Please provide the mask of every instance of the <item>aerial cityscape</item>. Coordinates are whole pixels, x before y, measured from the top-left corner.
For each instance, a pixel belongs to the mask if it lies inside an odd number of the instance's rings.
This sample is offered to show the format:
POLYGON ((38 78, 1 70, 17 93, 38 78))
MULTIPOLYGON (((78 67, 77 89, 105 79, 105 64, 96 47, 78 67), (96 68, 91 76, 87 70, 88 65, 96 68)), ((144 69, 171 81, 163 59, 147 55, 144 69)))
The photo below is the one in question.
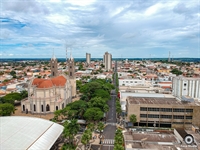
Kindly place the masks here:
POLYGON ((105 0, 51 0, 47 1, 37 0, 1 0, 0 31, 0 149, 5 150, 128 150, 200 150, 200 13, 200 0, 187 1, 179 0, 170 1, 158 0, 127 0, 123 1, 105 0))

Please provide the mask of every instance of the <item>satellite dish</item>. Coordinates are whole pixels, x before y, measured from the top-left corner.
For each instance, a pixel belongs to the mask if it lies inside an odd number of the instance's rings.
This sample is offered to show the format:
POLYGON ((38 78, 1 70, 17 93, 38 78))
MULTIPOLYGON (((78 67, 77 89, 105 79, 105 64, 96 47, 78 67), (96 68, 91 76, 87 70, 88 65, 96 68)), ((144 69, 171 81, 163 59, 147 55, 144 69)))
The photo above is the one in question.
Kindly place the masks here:
POLYGON ((192 144, 194 140, 192 135, 187 135, 184 140, 187 145, 191 145, 192 144))

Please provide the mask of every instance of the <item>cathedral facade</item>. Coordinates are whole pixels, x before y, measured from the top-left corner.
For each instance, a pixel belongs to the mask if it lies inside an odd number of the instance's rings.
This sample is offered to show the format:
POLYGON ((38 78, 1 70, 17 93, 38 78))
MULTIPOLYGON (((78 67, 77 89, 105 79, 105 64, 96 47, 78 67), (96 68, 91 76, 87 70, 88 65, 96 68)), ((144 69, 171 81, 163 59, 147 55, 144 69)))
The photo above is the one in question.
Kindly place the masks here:
POLYGON ((21 101, 21 106, 22 112, 27 112, 34 114, 41 114, 52 113, 57 110, 63 109, 67 104, 72 102, 72 97, 76 97, 76 79, 74 76, 75 69, 74 68, 74 61, 72 57, 68 60, 68 70, 69 74, 68 75, 60 74, 59 75, 57 67, 58 68, 57 60, 54 55, 51 59, 50 63, 51 69, 51 78, 48 79, 34 78, 29 82, 28 87, 28 99, 23 101, 21 101))

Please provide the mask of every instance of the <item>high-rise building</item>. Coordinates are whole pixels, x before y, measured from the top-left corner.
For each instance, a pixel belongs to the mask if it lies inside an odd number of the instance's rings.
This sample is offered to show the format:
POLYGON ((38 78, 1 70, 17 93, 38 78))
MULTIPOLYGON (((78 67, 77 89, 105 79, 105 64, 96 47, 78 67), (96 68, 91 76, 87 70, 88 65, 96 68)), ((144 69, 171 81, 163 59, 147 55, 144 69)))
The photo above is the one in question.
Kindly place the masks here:
POLYGON ((54 54, 53 55, 50 62, 51 70, 51 76, 53 77, 58 76, 58 69, 57 60, 54 54))
POLYGON ((173 95, 179 98, 180 99, 184 98, 182 97, 187 97, 200 99, 200 79, 198 78, 192 78, 180 77, 177 77, 173 78, 173 85, 172 83, 173 89, 173 95))
POLYGON ((112 68, 112 55, 110 53, 106 52, 104 55, 103 60, 104 66, 105 64, 105 69, 107 70, 111 70, 112 68))
POLYGON ((86 53, 86 61, 87 65, 89 65, 91 60, 91 54, 90 53, 86 53))

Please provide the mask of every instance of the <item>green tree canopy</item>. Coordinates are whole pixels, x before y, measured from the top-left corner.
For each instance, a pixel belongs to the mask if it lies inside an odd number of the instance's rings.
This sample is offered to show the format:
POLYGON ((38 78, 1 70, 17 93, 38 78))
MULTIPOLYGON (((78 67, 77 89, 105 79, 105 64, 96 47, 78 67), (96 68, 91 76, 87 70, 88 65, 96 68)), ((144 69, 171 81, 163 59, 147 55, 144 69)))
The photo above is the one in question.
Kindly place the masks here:
POLYGON ((133 114, 131 115, 130 115, 129 119, 131 120, 129 121, 133 123, 133 126, 135 122, 136 124, 137 120, 136 116, 137 115, 133 114))
POLYGON ((175 68, 170 71, 170 72, 177 75, 177 76, 182 74, 182 72, 176 68, 175 68))
POLYGON ((93 108, 88 108, 84 114, 84 118, 89 121, 97 121, 103 118, 104 112, 103 114, 103 110, 102 112, 100 108, 92 107, 93 108))
POLYGON ((15 109, 13 105, 9 103, 3 103, 5 104, 0 104, 0 116, 10 116, 13 112, 14 114, 15 109))

